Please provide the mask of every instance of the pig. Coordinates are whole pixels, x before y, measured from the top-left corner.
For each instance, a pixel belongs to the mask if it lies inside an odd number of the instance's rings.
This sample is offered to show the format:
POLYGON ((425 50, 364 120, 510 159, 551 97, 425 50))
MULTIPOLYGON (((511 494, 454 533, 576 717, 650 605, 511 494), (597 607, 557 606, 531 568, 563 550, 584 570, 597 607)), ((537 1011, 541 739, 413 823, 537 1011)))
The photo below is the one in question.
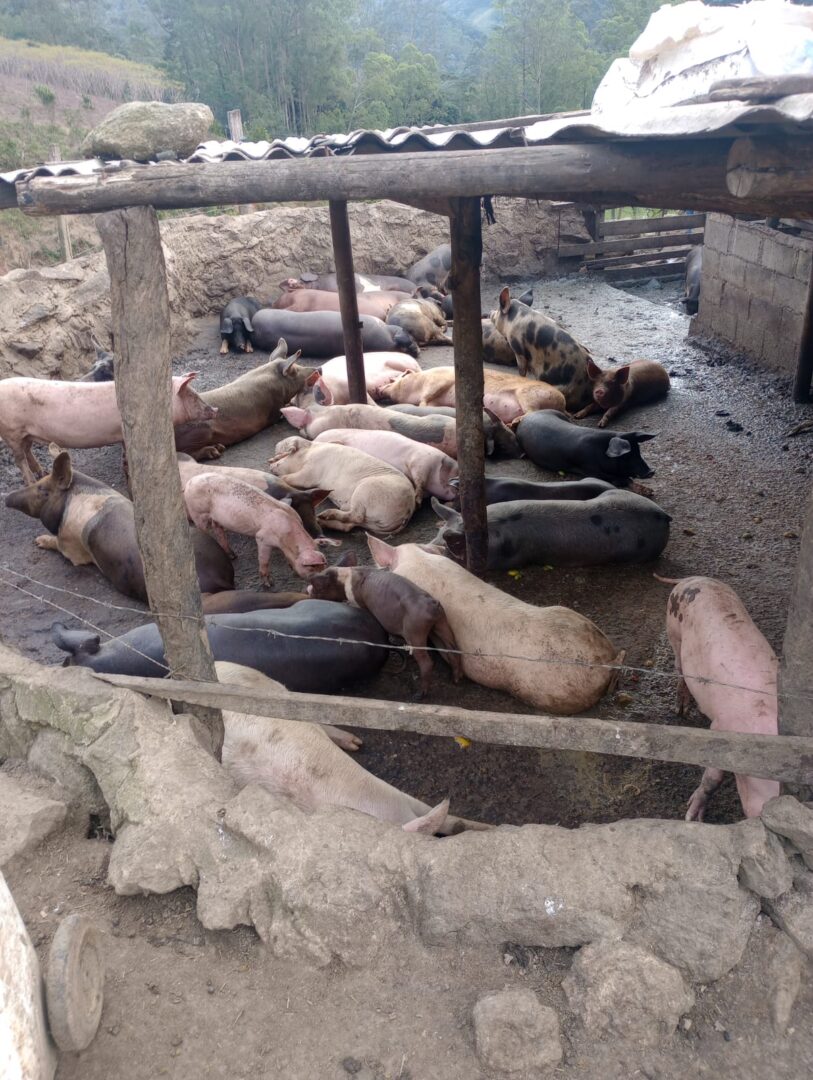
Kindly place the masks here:
MULTIPOLYGON (((282 683, 287 691, 330 694, 377 673, 387 658, 389 641, 384 630, 369 613, 341 604, 309 599, 286 608, 204 616, 207 635, 214 659, 247 665, 282 683)), ((83 666, 99 673, 165 678, 169 673, 157 624, 150 622, 101 644, 99 635, 81 630, 70 630, 58 622, 51 627, 55 646, 69 654, 62 666, 83 666)))
MULTIPOLYGON (((291 291, 283 291, 271 306, 276 309, 302 312, 315 311, 341 311, 338 293, 312 289, 296 289, 291 291)), ((399 291, 379 291, 357 293, 357 305, 359 314, 373 316, 385 320, 391 309, 402 301, 410 299, 411 294, 399 291)))
POLYGON ((270 471, 285 478, 293 486, 303 488, 316 486, 330 490, 330 497, 338 509, 323 510, 318 516, 321 525, 341 531, 350 531, 357 526, 382 534, 396 533, 405 527, 411 518, 416 506, 416 492, 410 481, 398 470, 371 455, 348 446, 310 443, 305 439, 294 436, 278 442, 275 455, 269 462, 270 471))
MULTIPOLYGON (((523 456, 513 431, 497 416, 488 410, 483 411, 483 424, 485 443, 485 452, 488 457, 493 455, 514 458, 519 458, 523 456)), ((404 403, 385 406, 389 410, 415 416, 428 416, 439 415, 456 419, 456 409, 444 406, 421 406, 404 403)))
POLYGON ((604 480, 618 487, 628 487, 648 495, 648 490, 635 483, 635 479, 647 479, 655 473, 641 457, 640 444, 656 437, 656 433, 631 432, 621 433, 606 432, 579 426, 563 413, 549 410, 530 414, 522 418, 516 429, 519 444, 528 457, 537 465, 547 470, 568 472, 604 480))
MULTIPOLYGON (((317 489, 299 491, 273 475, 256 469, 225 466, 217 466, 216 471, 236 480, 241 481, 282 502, 287 502, 295 510, 310 537, 318 538, 322 536, 322 531, 316 519, 316 508, 331 493, 317 489)), ((182 488, 191 477, 213 470, 211 465, 196 462, 191 456, 176 453, 182 488)))
POLYGON ((427 649, 430 640, 445 651, 442 655, 452 669, 454 682, 458 683, 463 673, 456 642, 441 604, 426 592, 405 578, 386 570, 368 567, 358 568, 354 553, 347 553, 336 567, 332 567, 314 576, 308 587, 308 594, 318 599, 345 602, 369 611, 389 634, 402 638, 410 648, 420 672, 420 693, 416 696, 418 700, 429 691, 433 665, 427 649))
POLYGON ((447 284, 452 265, 451 245, 444 244, 437 247, 415 263, 406 272, 406 277, 416 284, 429 284, 439 288, 444 288, 447 284))
MULTIPOLYGON (((357 294, 380 291, 401 291, 413 296, 416 284, 408 278, 395 275, 356 274, 355 279, 357 294)), ((338 282, 335 273, 316 274, 310 273, 302 273, 299 278, 289 278, 279 284, 282 291, 291 291, 299 289, 310 289, 338 293, 338 282)))
POLYGON ((391 546, 374 536, 367 539, 375 564, 389 568, 426 591, 442 605, 459 649, 464 675, 481 685, 504 691, 540 711, 564 715, 576 714, 595 705, 616 682, 616 669, 624 657, 596 625, 582 615, 560 606, 536 607, 515 598, 486 583, 434 549, 415 544, 391 546))
POLYGON ((264 305, 262 301, 250 296, 240 296, 230 301, 223 309, 220 316, 221 354, 227 354, 231 348, 249 353, 254 351, 252 340, 253 328, 251 319, 264 305))
POLYGON ((355 448, 371 455, 394 467, 411 481, 416 491, 416 502, 420 503, 426 493, 447 501, 455 497, 456 489, 451 486, 451 480, 458 476, 458 465, 454 459, 433 447, 423 445, 395 432, 389 431, 340 429, 325 431, 315 437, 315 444, 334 443, 355 448))
MULTIPOLYGON (((518 500, 490 504, 487 510, 488 540, 488 570, 510 570, 528 565, 583 566, 651 561, 661 554, 668 540, 670 516, 650 500, 631 492, 610 488, 590 500, 518 500)), ((459 512, 433 498, 432 507, 444 523, 438 537, 457 561, 465 561, 466 547, 462 518, 459 512)))
POLYGON ((692 248, 687 256, 685 270, 685 281, 684 294, 680 301, 685 307, 687 314, 691 316, 696 315, 699 309, 699 302, 702 274, 703 246, 699 245, 692 248))
POLYGON ((189 479, 182 489, 188 516, 199 529, 213 535, 228 556, 233 556, 225 533, 225 529, 255 538, 258 551, 260 580, 270 587, 270 559, 273 548, 280 549, 291 567, 301 577, 307 577, 326 566, 324 555, 316 549, 316 543, 333 545, 337 542, 321 537, 317 542, 307 534, 300 519, 292 507, 239 480, 235 480, 221 470, 201 473, 189 479))
MULTIPOLYGON (((256 783, 279 796, 286 797, 302 810, 311 812, 324 807, 348 807, 403 828, 407 832, 452 835, 467 829, 489 829, 487 825, 448 815, 448 799, 432 808, 374 776, 338 749, 354 738, 328 725, 255 716, 224 709, 223 765, 238 784, 256 783)), ((220 681, 266 695, 284 688, 256 671, 236 664, 217 662, 215 666, 220 681)))
POLYGON ((344 428, 395 431, 417 442, 432 446, 455 458, 458 454, 455 418, 440 415, 414 416, 399 414, 376 405, 362 405, 358 404, 321 406, 314 404, 305 409, 291 406, 281 410, 290 424, 312 439, 322 431, 344 428))
POLYGON ((250 438, 279 419, 281 407, 319 378, 319 372, 296 363, 299 353, 287 358, 287 344, 284 339, 278 342, 267 363, 258 366, 226 384, 202 395, 204 402, 217 410, 216 419, 200 427, 176 429, 176 449, 183 450, 197 458, 219 456, 210 452, 250 438))
POLYGON ((409 299, 393 306, 386 317, 386 322, 390 325, 399 326, 411 335, 420 347, 435 344, 451 346, 453 343, 446 333, 446 322, 440 308, 434 301, 426 299, 409 299))
MULTIPOLYGON (((380 395, 380 387, 388 382, 394 375, 407 371, 420 371, 418 361, 401 353, 377 352, 363 355, 368 398, 372 404, 380 395)), ((350 404, 346 358, 344 354, 328 361, 321 366, 321 378, 330 391, 332 404, 350 404)), ((299 406, 304 404, 300 395, 296 402, 299 406)))
MULTIPOLYGON (((120 593, 145 603, 148 599, 141 556, 137 541, 133 506, 129 499, 104 483, 73 469, 69 453, 52 446, 53 462, 51 472, 43 478, 7 495, 5 505, 40 520, 49 532, 36 538, 35 543, 40 549, 57 551, 73 565, 94 565, 120 593)), ((232 565, 214 541, 196 529, 191 529, 191 535, 199 585, 204 594, 234 589, 234 574, 232 565)))
MULTIPOLYGON (((252 322, 254 329, 254 344, 259 348, 270 349, 281 337, 307 357, 317 359, 334 357, 344 351, 344 339, 341 314, 333 311, 285 311, 265 307, 256 314, 252 322)), ((389 351, 401 351, 418 358, 420 351, 413 338, 400 327, 388 325, 374 316, 359 315, 364 352, 389 351)))
POLYGON ((483 347, 483 362, 512 367, 516 367, 516 359, 513 350, 505 337, 500 333, 489 319, 481 320, 483 347))
POLYGON ((520 375, 529 375, 558 388, 565 396, 567 411, 572 412, 587 405, 592 397, 586 362, 590 357, 589 351, 569 334, 553 319, 511 298, 509 289, 505 286, 500 293, 498 309, 490 315, 497 330, 506 338, 514 352, 520 375))
MULTIPOLYGON (((711 720, 711 730, 778 735, 777 681, 778 659, 732 587, 718 580, 700 576, 681 579, 657 578, 674 586, 667 602, 666 623, 668 637, 674 653, 676 671, 680 678, 678 689, 678 713, 683 715, 693 697, 702 715, 711 720)), ((736 782, 745 817, 758 817, 766 801, 780 794, 779 782, 737 774, 736 782)), ((686 821, 703 821, 708 800, 724 779, 723 770, 707 768, 689 802, 686 821)))
POLYGON ((95 345, 95 352, 96 358, 93 367, 84 375, 73 381, 82 382, 106 382, 113 381, 114 377, 114 368, 115 358, 113 354, 104 349, 100 345, 95 345))
MULTIPOLYGON (((46 472, 31 451, 34 443, 55 443, 66 449, 100 447, 121 442, 123 438, 121 419, 117 404, 115 382, 75 382, 12 377, 0 381, 0 435, 8 446, 27 485, 46 472)), ((172 378, 172 419, 176 426, 192 421, 213 419, 217 414, 217 408, 203 401, 190 384, 198 373, 191 372, 172 378)))
MULTIPOLYGON (((530 380, 513 374, 484 370, 484 407, 505 423, 511 423, 528 412, 543 409, 563 410, 566 401, 560 391, 543 382, 530 380)), ((406 373, 393 379, 391 383, 382 387, 382 393, 389 399, 397 403, 409 403, 421 405, 443 405, 455 407, 455 369, 451 367, 437 367, 416 373, 406 373)))
MULTIPOLYGON (((593 478, 585 478, 575 481, 542 482, 532 481, 512 477, 486 476, 485 481, 486 504, 490 505, 505 502, 539 500, 590 500, 607 491, 615 490, 612 484, 593 478)), ((452 481, 452 486, 457 486, 457 481, 452 481)))
POLYGON ((588 365, 588 374, 592 384, 593 401, 582 410, 574 414, 574 419, 581 419, 595 412, 604 412, 597 425, 602 428, 627 408, 659 401, 668 394, 670 387, 669 375, 664 367, 655 361, 638 360, 611 370, 602 370, 590 359, 588 365))
MULTIPOLYGON (((453 321, 453 299, 451 294, 440 298, 441 309, 445 317, 449 321, 453 321)), ((533 290, 529 289, 518 298, 519 302, 528 306, 532 306, 533 300, 533 290)), ((483 316, 484 342, 485 340, 485 332, 486 324, 495 334, 497 333, 488 316, 483 316)), ((515 365, 515 359, 512 351, 510 361, 505 361, 515 365)), ((504 361, 494 361, 499 363, 504 361)), ((506 347, 510 349, 507 345, 506 341, 506 347)))
POLYGON ((242 613, 268 609, 285 608, 308 599, 308 594, 289 591, 275 592, 271 593, 242 589, 203 595, 202 602, 204 614, 242 613))

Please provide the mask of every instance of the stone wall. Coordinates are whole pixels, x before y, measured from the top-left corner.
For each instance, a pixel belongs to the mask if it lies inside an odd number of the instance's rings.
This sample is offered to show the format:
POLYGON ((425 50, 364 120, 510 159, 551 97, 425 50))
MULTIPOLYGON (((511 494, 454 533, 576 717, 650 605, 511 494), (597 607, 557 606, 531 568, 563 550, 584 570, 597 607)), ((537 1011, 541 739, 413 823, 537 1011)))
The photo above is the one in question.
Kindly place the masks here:
MULTIPOLYGON (((196 319, 215 316, 228 300, 244 293, 274 299, 280 280, 307 270, 322 272, 332 268, 332 250, 327 206, 281 207, 246 215, 194 215, 162 221, 161 231, 168 273, 173 351, 178 355, 187 348, 196 330, 196 319)), ((94 356, 90 335, 111 345, 109 283, 103 252, 96 252, 55 267, 13 270, 0 279, 0 377, 15 375, 73 378, 91 367, 94 356)), ((538 278, 557 271, 557 240, 589 239, 581 213, 575 207, 525 199, 496 199, 496 224, 484 227, 484 277, 504 281, 538 278)), ((401 272, 438 245, 449 241, 447 219, 392 202, 350 204, 350 220, 356 268, 364 273, 401 272)))
POLYGON ((813 269, 813 240, 789 235, 760 223, 741 221, 724 214, 709 214, 706 219, 700 309, 692 325, 692 332, 722 338, 771 369, 790 372, 795 370, 811 273, 813 269))

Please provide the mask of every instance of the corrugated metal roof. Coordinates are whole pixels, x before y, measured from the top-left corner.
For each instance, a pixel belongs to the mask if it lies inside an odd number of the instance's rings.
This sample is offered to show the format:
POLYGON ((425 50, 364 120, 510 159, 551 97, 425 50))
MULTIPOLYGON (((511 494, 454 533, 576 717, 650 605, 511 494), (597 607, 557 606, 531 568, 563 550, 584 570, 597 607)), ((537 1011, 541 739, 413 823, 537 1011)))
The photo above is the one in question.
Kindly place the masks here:
MULTIPOLYGON (((516 119, 510 126, 481 124, 460 127, 396 128, 383 131, 359 130, 346 134, 318 135, 311 138, 294 137, 256 142, 209 141, 200 145, 187 163, 214 163, 241 160, 269 160, 306 158, 315 156, 448 151, 534 146, 552 142, 614 141, 628 139, 668 139, 698 137, 735 136, 767 128, 802 134, 813 134, 813 93, 793 95, 768 102, 730 101, 702 102, 654 109, 650 106, 629 107, 614 114, 587 111, 516 119)), ((106 167, 100 159, 54 163, 0 174, 0 184, 10 184, 36 176, 87 175, 106 167)))

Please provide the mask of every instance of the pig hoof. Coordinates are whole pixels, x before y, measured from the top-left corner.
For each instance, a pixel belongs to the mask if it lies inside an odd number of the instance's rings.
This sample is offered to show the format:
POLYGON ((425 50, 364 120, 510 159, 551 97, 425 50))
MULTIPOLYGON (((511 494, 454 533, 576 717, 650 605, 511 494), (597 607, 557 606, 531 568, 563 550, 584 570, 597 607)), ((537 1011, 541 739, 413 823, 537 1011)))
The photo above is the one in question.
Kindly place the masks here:
POLYGON ((413 702, 419 702, 423 700, 424 696, 424 691, 421 687, 413 693, 412 698, 413 702))

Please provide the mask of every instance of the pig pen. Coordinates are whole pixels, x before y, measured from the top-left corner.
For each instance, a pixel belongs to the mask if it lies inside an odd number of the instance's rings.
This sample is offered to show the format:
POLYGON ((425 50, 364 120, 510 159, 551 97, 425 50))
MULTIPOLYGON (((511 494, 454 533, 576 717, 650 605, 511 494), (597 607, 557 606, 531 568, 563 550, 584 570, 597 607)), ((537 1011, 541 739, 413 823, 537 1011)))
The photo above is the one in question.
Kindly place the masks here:
MULTIPOLYGON (((490 835, 480 853, 461 841, 414 841, 421 860, 402 911, 370 881, 371 867, 383 864, 394 881, 402 834, 346 811, 313 819, 319 838, 302 821, 295 859, 276 868, 291 878, 291 894, 255 893, 249 911, 213 898, 202 873, 197 895, 156 875, 153 887, 170 896, 119 896, 110 891, 111 857, 104 808, 4 868, 37 949, 44 951, 62 914, 80 910, 104 929, 108 962, 107 1000, 99 1033, 87 1052, 60 1058, 60 1080, 100 1080, 107 1077, 359 1077, 363 1080, 489 1080, 495 1073, 475 1055, 470 1010, 483 991, 528 990, 562 1017, 563 1072, 577 1080, 644 1075, 670 1080, 714 1070, 722 1075, 796 1077, 810 1070, 813 1045, 803 1022, 776 1033, 770 1026, 771 1003, 788 993, 786 942, 748 891, 726 909, 719 883, 700 870, 748 834, 679 825, 700 769, 663 763, 475 744, 462 749, 453 739, 361 731, 363 767, 430 803, 450 794, 453 812, 499 824, 577 825, 645 818, 674 819, 564 834, 564 846, 548 865, 560 889, 566 865, 575 867, 575 904, 587 907, 589 929, 546 939, 522 896, 538 889, 539 858, 563 834, 553 831, 539 849, 514 830, 490 835), (644 1028, 616 1043, 596 1021, 579 1024, 569 1012, 562 986, 577 941, 613 931, 613 898, 599 918, 588 911, 611 885, 585 871, 603 849, 618 863, 652 864, 650 887, 637 894, 643 910, 674 878, 681 893, 666 892, 655 922, 678 929, 684 950, 699 942, 690 975, 695 1005, 674 1034, 657 1046, 644 1028), (507 877, 497 921, 471 913, 486 867, 507 877), (308 912, 294 936, 263 912, 279 905, 296 923, 295 888, 308 912), (749 919, 757 919, 741 962, 727 971, 738 950, 749 919), (245 926, 224 934, 212 926, 262 924, 263 947, 245 926), (317 895, 323 910, 321 934, 312 930, 317 895), (418 925, 420 942, 394 927, 418 925), (340 852, 341 873, 333 878, 331 852, 340 852)), ((602 360, 652 356, 668 366, 674 389, 664 404, 628 413, 616 427, 661 432, 647 447, 657 502, 674 518, 665 554, 654 565, 573 570, 533 567, 488 579, 532 604, 567 603, 596 621, 640 671, 624 675, 617 692, 591 712, 603 718, 703 724, 702 718, 676 719, 672 669, 663 623, 668 589, 651 577, 700 573, 721 577, 735 587, 773 647, 779 649, 811 465, 810 444, 783 434, 799 419, 785 392, 785 379, 758 371, 728 353, 708 353, 685 340, 687 321, 679 309, 578 277, 535 283, 535 304, 558 318, 602 360)), ((33 546, 41 524, 0 506, 4 556, 3 587, 5 643, 46 665, 63 659, 50 640, 50 623, 73 612, 114 635, 144 621, 137 604, 113 592, 98 574, 33 546)), ((174 371, 199 369, 202 388, 219 385, 265 359, 264 354, 219 357, 217 327, 211 319, 191 351, 176 360, 174 371)), ((465 681, 455 688, 440 662, 429 701, 472 708, 526 711, 520 702, 465 681)), ((394 654, 382 673, 352 693, 408 701, 416 688, 414 666, 394 654)), ((227 452, 225 464, 260 466, 291 429, 284 422, 227 452)), ((124 491, 119 448, 76 452, 76 466, 124 491)), ((49 700, 67 727, 88 723, 71 703, 77 673, 56 671, 49 700)), ((709 822, 736 822, 742 814, 730 779, 710 803, 709 822)), ((236 538, 238 585, 258 586, 255 544, 236 538)), ((434 514, 425 506, 395 542, 431 540, 436 532, 434 514)), ((225 812, 227 828, 254 829, 251 807, 236 797, 225 812)), ((487 464, 487 473, 538 478, 539 471, 526 461, 487 464)), ((272 565, 275 589, 301 587, 280 557, 272 565)), ((161 851, 147 852, 138 892, 162 862, 161 851)), ((452 363, 450 348, 423 350, 424 365, 452 363)), ((3 491, 19 486, 16 472, 2 447, 3 491)), ((253 808, 270 823, 281 819, 273 800, 253 808)), ((368 562, 361 533, 341 537, 368 562)), ((793 1014, 802 1017, 813 1003, 807 984, 793 1014)), ((197 828, 187 823, 179 842, 192 844, 197 828)), ((635 957, 622 953, 613 962, 634 967, 635 957)), ((38 700, 29 687, 21 701, 38 700)))
MULTIPOLYGON (((722 350, 710 354, 685 337, 688 321, 675 303, 654 302, 581 277, 535 282, 535 304, 555 317, 591 348, 600 362, 648 357, 662 361, 670 371, 673 391, 663 403, 624 414, 613 427, 660 432, 644 451, 654 470, 655 500, 673 517, 668 547, 655 564, 575 569, 535 566, 487 575, 490 582, 532 604, 565 604, 588 616, 627 654, 626 663, 639 671, 624 674, 615 695, 605 698, 591 713, 602 718, 705 725, 695 710, 684 722, 676 716, 672 655, 665 634, 665 609, 669 588, 652 579, 653 570, 669 578, 698 574, 719 577, 732 585, 773 647, 779 652, 812 458, 810 437, 785 438, 799 411, 784 396, 786 378, 764 373, 722 350)), ((454 813, 495 823, 548 822, 567 826, 632 817, 681 818, 701 772, 696 767, 579 753, 472 744, 464 749, 452 739, 359 730, 366 743, 359 760, 374 773, 433 805, 448 793, 454 813)), ((60 555, 33 546, 42 525, 2 506, 0 516, 5 553, 3 578, 29 590, 23 593, 3 585, 5 642, 47 664, 65 658, 50 641, 50 623, 69 616, 29 595, 34 592, 115 636, 145 621, 138 604, 117 594, 92 567, 72 567, 60 555), (9 572, 32 577, 29 583, 9 572)), ((219 337, 214 319, 202 329, 194 348, 174 362, 174 371, 200 370, 196 385, 204 389, 224 383, 265 359, 265 353, 218 355, 219 337)), ((519 701, 467 681, 456 687, 440 660, 429 702, 483 710, 527 711, 519 701)), ((415 664, 394 653, 382 672, 351 692, 381 699, 410 700, 416 689, 415 664)), ((223 464, 261 467, 292 428, 284 421, 225 452, 223 464)), ((76 467, 124 491, 120 447, 75 452, 76 467)), ((258 588, 256 548, 252 539, 235 537, 237 587, 258 588)), ((436 518, 427 502, 394 542, 428 542, 436 536, 436 518)), ((709 805, 709 821, 735 821, 741 813, 732 777, 709 805)), ((557 480, 527 461, 488 460, 487 474, 557 480)), ((301 590, 302 584, 278 554, 272 562, 273 588, 301 590)), ((343 550, 354 549, 363 565, 370 562, 362 531, 340 535, 343 550)), ((17 487, 18 476, 5 447, 0 447, 3 491, 17 487)), ((450 347, 423 349, 422 365, 453 364, 450 347)), ((484 287, 484 302, 493 303, 498 289, 484 287)))

